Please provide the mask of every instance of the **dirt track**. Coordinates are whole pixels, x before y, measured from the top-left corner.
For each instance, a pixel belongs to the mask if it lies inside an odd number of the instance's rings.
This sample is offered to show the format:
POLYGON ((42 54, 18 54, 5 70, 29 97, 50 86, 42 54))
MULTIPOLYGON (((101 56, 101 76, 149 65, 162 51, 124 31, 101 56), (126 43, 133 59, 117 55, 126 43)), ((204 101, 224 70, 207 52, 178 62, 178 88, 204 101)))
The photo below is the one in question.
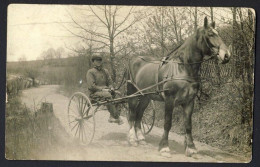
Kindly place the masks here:
POLYGON ((61 143, 65 143, 60 150, 55 150, 50 153, 43 154, 40 159, 57 160, 89 160, 118 161, 157 161, 180 162, 247 162, 244 158, 224 152, 218 149, 202 143, 194 141, 199 153, 192 157, 187 157, 184 155, 183 136, 170 132, 169 137, 169 144, 172 156, 171 158, 166 158, 159 155, 158 148, 158 144, 163 131, 162 128, 154 127, 150 134, 146 136, 147 146, 130 147, 127 142, 128 123, 124 117, 125 124, 121 125, 111 124, 107 122, 109 115, 106 110, 100 111, 96 114, 96 128, 95 135, 92 145, 87 147, 80 145, 73 139, 73 137, 65 133, 69 131, 67 117, 67 105, 70 99, 62 95, 62 92, 58 92, 59 85, 49 85, 47 86, 42 86, 35 88, 24 90, 22 96, 22 101, 25 105, 33 110, 40 107, 41 102, 47 101, 53 103, 54 113, 65 130, 58 132, 63 137, 61 143))

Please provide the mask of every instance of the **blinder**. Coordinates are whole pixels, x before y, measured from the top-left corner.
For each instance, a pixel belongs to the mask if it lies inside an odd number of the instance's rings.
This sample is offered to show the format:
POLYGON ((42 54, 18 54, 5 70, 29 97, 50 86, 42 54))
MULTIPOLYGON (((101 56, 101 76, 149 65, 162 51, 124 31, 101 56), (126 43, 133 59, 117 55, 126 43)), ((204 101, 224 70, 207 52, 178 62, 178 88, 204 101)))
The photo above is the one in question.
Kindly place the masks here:
POLYGON ((210 51, 213 57, 218 55, 219 54, 220 46, 221 45, 217 46, 214 46, 211 42, 210 44, 209 38, 208 40, 204 34, 203 37, 203 38, 206 45, 210 51), (217 48, 217 52, 213 49, 216 48, 217 48))

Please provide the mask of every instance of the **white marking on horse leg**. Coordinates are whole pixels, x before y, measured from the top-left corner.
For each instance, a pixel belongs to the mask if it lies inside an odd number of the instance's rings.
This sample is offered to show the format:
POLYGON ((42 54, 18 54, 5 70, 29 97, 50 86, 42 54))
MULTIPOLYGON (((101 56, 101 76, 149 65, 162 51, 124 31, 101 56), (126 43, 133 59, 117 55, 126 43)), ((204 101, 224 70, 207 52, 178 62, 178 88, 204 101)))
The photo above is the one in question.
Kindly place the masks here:
POLYGON ((161 94, 164 100, 165 100, 165 93, 163 91, 161 94))
POLYGON ((137 139, 139 143, 139 144, 144 145, 148 144, 145 142, 145 138, 141 130, 142 129, 136 128, 136 133, 137 139))
POLYGON ((197 149, 186 147, 185 154, 185 155, 189 157, 193 155, 193 154, 197 154, 197 149))
POLYGON ((128 136, 128 140, 129 144, 133 146, 137 146, 138 144, 137 143, 137 139, 134 126, 129 130, 128 136))
POLYGON ((169 158, 173 157, 172 156, 170 152, 170 151, 169 147, 165 147, 163 148, 159 151, 161 156, 169 158))
POLYGON ((141 130, 142 129, 136 128, 136 134, 138 141, 145 140, 145 138, 141 130))

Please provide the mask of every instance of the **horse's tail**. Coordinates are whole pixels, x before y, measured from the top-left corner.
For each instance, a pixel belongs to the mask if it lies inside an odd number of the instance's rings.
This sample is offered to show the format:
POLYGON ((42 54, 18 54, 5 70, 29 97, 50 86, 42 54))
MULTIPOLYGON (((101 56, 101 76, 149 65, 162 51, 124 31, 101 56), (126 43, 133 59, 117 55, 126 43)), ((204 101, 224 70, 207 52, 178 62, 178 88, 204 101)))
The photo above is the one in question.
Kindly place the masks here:
POLYGON ((135 81, 134 80, 133 71, 131 69, 131 62, 129 58, 128 67, 127 69, 126 67, 127 75, 127 95, 130 95, 136 92, 137 90, 137 89, 134 85, 135 81))

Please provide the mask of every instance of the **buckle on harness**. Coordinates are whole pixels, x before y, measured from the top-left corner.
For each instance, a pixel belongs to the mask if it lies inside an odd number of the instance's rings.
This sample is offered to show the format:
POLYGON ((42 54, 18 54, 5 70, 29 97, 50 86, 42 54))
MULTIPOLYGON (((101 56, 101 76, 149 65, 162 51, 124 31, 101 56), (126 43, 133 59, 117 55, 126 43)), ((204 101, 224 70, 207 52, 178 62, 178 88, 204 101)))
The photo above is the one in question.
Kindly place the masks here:
POLYGON ((168 61, 166 60, 170 57, 163 57, 161 61, 163 63, 160 65, 163 65, 167 63, 168 61))

